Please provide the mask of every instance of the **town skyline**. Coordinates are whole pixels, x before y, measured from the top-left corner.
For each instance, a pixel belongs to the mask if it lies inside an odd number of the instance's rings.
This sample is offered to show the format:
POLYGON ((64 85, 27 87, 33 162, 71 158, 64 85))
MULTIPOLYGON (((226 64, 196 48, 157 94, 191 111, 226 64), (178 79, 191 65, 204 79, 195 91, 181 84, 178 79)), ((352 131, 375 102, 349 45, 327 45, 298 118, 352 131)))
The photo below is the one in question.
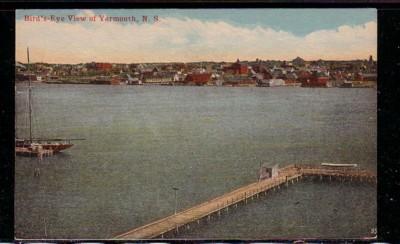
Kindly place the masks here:
POLYGON ((376 10, 367 9, 345 10, 341 9, 304 11, 286 10, 263 10, 233 11, 226 9, 216 11, 204 9, 199 11, 179 10, 148 10, 141 12, 151 19, 157 15, 157 21, 149 23, 93 22, 66 21, 62 22, 48 21, 26 21, 26 16, 45 16, 65 17, 69 13, 82 17, 117 16, 130 14, 142 19, 140 10, 117 10, 105 12, 98 10, 39 10, 18 10, 16 21, 16 60, 23 62, 26 58, 26 47, 30 46, 31 62, 73 64, 93 62, 126 63, 215 62, 233 62, 238 58, 242 60, 291 60, 296 57, 301 57, 305 60, 350 60, 365 59, 372 55, 376 60, 377 44, 376 10))
MULTIPOLYGON (((298 58, 302 59, 306 62, 316 62, 320 61, 327 62, 346 62, 361 61, 368 60, 371 56, 374 61, 378 60, 372 56, 374 55, 370 55, 367 57, 354 59, 342 60, 314 59, 316 60, 306 60, 298 56, 291 59, 286 60, 282 59, 269 59, 257 58, 253 60, 243 60, 238 58, 234 60, 209 61, 209 60, 182 62, 184 61, 158 62, 128 62, 124 63, 120 62, 104 62, 98 61, 100 62, 94 61, 74 63, 58 63, 40 62, 42 61, 36 62, 29 62, 32 64, 40 64, 40 63, 52 65, 77 65, 81 64, 100 63, 105 63, 121 65, 138 64, 182 64, 215 63, 234 63, 238 61, 245 63, 250 63, 257 62, 258 59, 261 62, 287 62, 289 63, 298 58)), ((25 56, 25 60, 16 60, 17 63, 26 64, 28 63, 25 56)))

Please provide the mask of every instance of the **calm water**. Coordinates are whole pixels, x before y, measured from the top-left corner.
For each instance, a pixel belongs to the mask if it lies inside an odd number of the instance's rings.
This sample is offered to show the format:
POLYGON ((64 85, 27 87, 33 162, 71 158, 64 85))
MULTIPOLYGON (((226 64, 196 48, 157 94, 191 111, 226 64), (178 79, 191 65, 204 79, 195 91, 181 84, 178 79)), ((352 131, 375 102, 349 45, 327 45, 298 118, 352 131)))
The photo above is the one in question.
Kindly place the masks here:
MULTIPOLYGON (((16 157, 15 200, 15 225, 17 238, 107 238, 173 213, 174 209, 174 196, 172 187, 178 187, 178 210, 184 209, 256 180, 260 162, 272 165, 278 163, 282 166, 293 163, 356 163, 365 168, 376 170, 376 89, 364 89, 248 88, 210 87, 158 87, 74 85, 40 85, 33 87, 34 137, 51 137, 87 138, 83 141, 76 141, 74 147, 61 154, 39 161, 33 158, 16 157), (34 177, 34 168, 40 168, 40 177, 34 177)), ((307 236, 312 237, 356 237, 367 236, 376 224, 376 190, 374 186, 304 182, 240 208, 209 225, 201 225, 182 234, 181 237, 202 238, 277 238, 307 236)), ((17 136, 27 135, 27 92, 25 86, 18 85, 16 94, 17 136)))

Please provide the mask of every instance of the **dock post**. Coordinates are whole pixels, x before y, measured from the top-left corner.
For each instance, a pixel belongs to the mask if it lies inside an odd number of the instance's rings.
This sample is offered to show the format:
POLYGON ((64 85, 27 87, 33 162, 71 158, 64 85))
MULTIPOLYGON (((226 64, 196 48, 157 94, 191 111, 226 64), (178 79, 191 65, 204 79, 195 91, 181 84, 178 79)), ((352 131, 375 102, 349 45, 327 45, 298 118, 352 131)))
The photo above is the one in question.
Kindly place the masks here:
POLYGON ((34 170, 34 176, 37 176, 35 177, 40 176, 40 168, 36 167, 34 170))

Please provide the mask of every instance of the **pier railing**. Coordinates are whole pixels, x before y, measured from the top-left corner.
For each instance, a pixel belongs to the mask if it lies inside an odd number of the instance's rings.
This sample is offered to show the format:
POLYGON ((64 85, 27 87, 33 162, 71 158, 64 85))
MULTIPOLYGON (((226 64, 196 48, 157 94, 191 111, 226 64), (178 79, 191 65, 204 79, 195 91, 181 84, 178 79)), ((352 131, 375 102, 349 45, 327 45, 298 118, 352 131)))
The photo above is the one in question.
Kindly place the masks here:
POLYGON ((351 181, 369 182, 376 183, 376 177, 374 173, 370 171, 357 168, 323 166, 319 165, 309 165, 291 164, 280 169, 277 176, 258 181, 234 190, 185 210, 145 225, 116 236, 115 239, 137 239, 164 238, 168 235, 173 235, 178 233, 184 227, 190 228, 190 224, 195 222, 199 223, 203 219, 210 220, 212 215, 221 215, 223 211, 228 212, 231 207, 237 207, 240 202, 246 204, 249 199, 258 198, 260 194, 266 195, 268 191, 278 189, 282 186, 297 182, 304 177, 318 177, 321 179, 327 177, 331 180, 336 178, 341 180, 348 179, 351 181))

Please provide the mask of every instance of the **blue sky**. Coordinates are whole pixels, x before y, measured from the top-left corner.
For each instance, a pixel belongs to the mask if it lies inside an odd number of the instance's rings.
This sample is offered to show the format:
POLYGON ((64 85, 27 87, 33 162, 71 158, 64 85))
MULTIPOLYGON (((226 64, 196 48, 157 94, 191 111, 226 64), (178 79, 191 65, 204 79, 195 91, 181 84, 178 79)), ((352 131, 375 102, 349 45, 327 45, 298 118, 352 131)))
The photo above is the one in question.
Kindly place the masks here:
MULTIPOLYGON (((376 21, 377 15, 376 9, 131 9, 133 10, 122 9, 104 10, 91 10, 97 14, 104 14, 110 16, 124 16, 128 15, 139 16, 146 15, 150 16, 157 15, 161 17, 192 18, 207 21, 223 21, 238 26, 248 27, 261 26, 289 32, 301 36, 305 35, 317 30, 328 29, 334 29, 343 25, 349 25, 351 26, 363 24, 370 21, 376 21)), ((18 10, 15 18, 22 19, 25 14, 33 15, 65 15, 78 14, 82 10, 18 10)))
POLYGON ((237 58, 242 60, 269 59, 290 60, 298 56, 308 60, 321 59, 344 60, 367 58, 371 55, 376 59, 377 39, 377 13, 375 9, 137 9, 133 10, 121 9, 79 10, 16 10, 16 59, 24 60, 27 46, 31 47, 33 61, 61 63, 75 63, 96 61, 103 62, 146 62, 233 61, 237 58), (160 21, 154 24, 110 22, 91 22, 35 22, 23 20, 25 15, 38 16, 66 16, 70 15, 89 16, 105 15, 110 16, 134 16, 139 19, 143 16, 159 16, 160 21))

